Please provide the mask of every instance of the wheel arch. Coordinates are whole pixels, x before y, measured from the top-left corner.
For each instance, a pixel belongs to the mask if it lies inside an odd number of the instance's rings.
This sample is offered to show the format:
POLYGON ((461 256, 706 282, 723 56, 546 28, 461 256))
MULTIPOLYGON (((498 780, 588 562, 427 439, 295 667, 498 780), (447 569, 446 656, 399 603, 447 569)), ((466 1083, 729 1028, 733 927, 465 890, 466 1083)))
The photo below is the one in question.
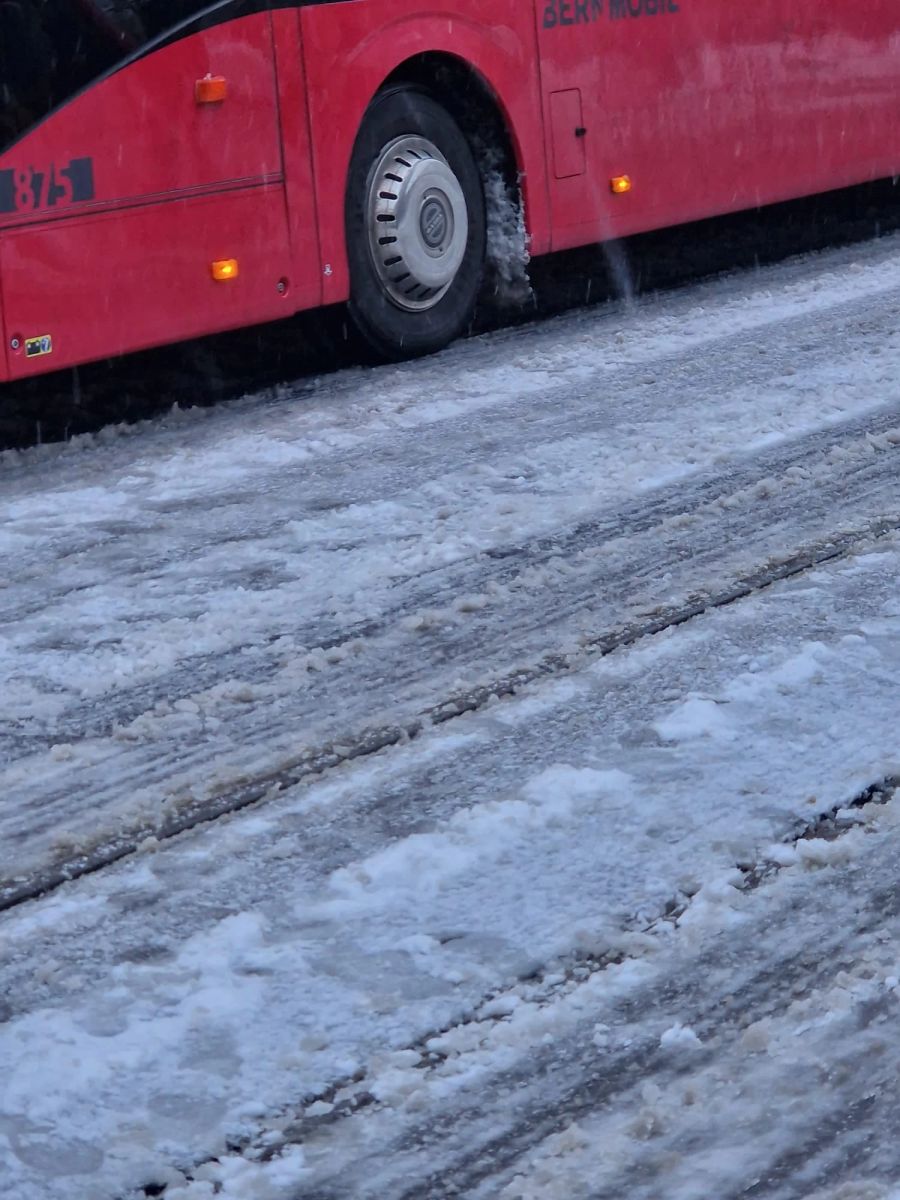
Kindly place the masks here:
POLYGON ((517 139, 514 126, 500 96, 480 71, 471 63, 457 55, 444 51, 426 51, 404 60, 387 76, 378 90, 407 86, 415 87, 425 92, 447 109, 473 148, 480 166, 482 153, 496 150, 499 166, 508 182, 515 183, 523 172, 522 148, 517 139))
POLYGON ((312 137, 325 303, 345 301, 349 288, 343 216, 350 159, 363 119, 374 100, 386 90, 402 86, 418 87, 445 108, 475 147, 485 143, 484 131, 499 151, 501 169, 510 182, 520 182, 528 227, 535 254, 549 248, 549 222, 536 51, 530 22, 521 21, 521 28, 500 30, 464 20, 454 21, 452 33, 445 18, 387 18, 382 26, 376 19, 377 0, 369 6, 310 6, 302 9, 304 57, 312 137), (334 63, 341 62, 345 83, 338 107, 334 63), (328 12, 337 13, 347 28, 325 17, 328 12))

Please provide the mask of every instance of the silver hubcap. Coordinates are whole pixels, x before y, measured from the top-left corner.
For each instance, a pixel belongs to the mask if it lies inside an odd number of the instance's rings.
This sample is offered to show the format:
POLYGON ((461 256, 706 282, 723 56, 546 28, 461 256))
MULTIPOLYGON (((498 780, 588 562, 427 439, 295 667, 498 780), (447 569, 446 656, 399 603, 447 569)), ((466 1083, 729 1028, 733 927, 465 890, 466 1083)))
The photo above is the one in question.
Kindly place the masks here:
POLYGON ((448 290, 464 258, 468 235, 468 219, 464 194, 455 174, 437 148, 425 138, 408 135, 395 140, 385 148, 370 177, 366 208, 369 243, 374 265, 385 292, 394 304, 405 310, 416 311, 432 308, 448 290))

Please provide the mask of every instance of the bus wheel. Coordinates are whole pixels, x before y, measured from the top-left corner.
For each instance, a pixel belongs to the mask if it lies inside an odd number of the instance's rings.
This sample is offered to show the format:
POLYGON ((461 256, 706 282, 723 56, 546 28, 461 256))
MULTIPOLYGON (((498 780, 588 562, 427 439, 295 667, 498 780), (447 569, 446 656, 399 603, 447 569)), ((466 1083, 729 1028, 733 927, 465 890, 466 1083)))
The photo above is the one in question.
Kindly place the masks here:
POLYGON ((361 333, 381 358, 397 360, 435 352, 456 337, 471 319, 480 285, 485 255, 485 208, 481 179, 469 145, 451 116, 429 96, 411 89, 397 89, 378 96, 368 110, 357 137, 350 165, 346 204, 347 251, 350 270, 350 312, 361 333))

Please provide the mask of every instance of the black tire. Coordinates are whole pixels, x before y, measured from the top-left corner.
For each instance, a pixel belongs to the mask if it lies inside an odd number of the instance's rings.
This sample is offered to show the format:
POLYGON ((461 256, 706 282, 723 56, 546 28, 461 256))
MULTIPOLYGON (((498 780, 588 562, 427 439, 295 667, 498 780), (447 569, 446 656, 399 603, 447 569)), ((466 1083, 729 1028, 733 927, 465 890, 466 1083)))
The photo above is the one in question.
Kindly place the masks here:
MULTIPOLYGON (((471 321, 481 283, 485 259, 485 203, 480 175, 468 142, 450 115, 428 95, 408 87, 382 93, 375 98, 367 111, 355 143, 348 176, 345 214, 347 251, 350 274, 349 313, 363 337, 380 359, 397 361, 428 354, 443 348, 463 331, 471 321), (384 279, 385 267, 376 263, 377 246, 373 249, 371 230, 383 230, 385 226, 375 226, 371 210, 375 173, 388 147, 405 137, 421 138, 434 147, 460 187, 468 224, 467 237, 458 236, 454 256, 463 255, 449 283, 442 283, 443 291, 436 299, 421 302, 432 305, 413 312, 403 306, 403 298, 391 296, 392 281, 384 279)), ((426 228, 424 208, 417 220, 424 234, 426 228)))

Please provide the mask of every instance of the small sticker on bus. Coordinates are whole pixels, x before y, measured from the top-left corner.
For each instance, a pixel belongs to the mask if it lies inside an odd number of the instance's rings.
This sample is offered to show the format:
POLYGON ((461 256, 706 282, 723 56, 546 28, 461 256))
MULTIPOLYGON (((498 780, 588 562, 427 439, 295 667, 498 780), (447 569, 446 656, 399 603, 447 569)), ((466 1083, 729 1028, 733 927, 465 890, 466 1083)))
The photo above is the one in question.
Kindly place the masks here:
POLYGON ((52 337, 49 335, 41 335, 25 339, 25 353, 27 358, 31 358, 48 355, 52 353, 52 337))

